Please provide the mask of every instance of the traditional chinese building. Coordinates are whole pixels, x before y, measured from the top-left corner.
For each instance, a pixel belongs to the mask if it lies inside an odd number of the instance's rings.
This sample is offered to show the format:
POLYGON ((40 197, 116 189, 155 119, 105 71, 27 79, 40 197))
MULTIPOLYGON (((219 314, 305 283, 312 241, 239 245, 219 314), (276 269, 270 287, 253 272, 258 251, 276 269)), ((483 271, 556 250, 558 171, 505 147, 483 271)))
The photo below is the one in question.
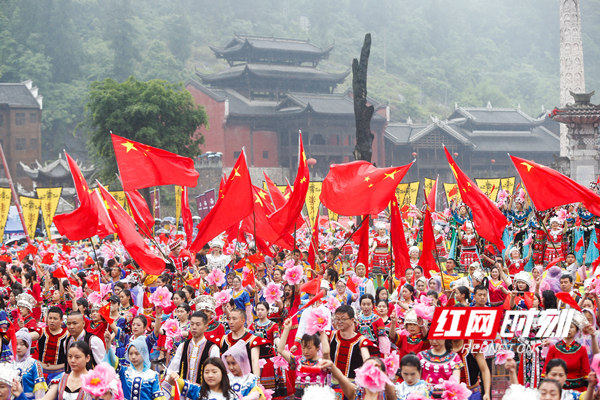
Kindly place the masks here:
MULTIPOLYGON (((41 129, 42 97, 38 92, 38 88, 33 86, 32 81, 27 81, 20 83, 0 83, 0 139, 11 175, 14 181, 19 183, 28 189, 32 189, 32 182, 23 169, 18 166, 20 162, 26 165, 32 165, 36 160, 41 159, 41 129)), ((6 177, 0 164, 1 178, 6 177)))
MULTIPOLYGON (((287 170, 281 175, 289 177, 289 169, 296 169, 298 150, 298 130, 302 131, 307 156, 316 160, 316 164, 313 168, 313 179, 324 178, 331 163, 352 161, 355 142, 355 127, 353 101, 351 92, 335 93, 336 87, 344 82, 350 71, 331 73, 318 68, 319 61, 327 58, 333 46, 323 49, 307 41, 266 37, 236 35, 225 47, 211 47, 216 57, 226 60, 229 68, 213 74, 197 74, 200 81, 190 80, 185 84, 197 103, 204 106, 207 112, 210 126, 200 130, 206 140, 202 150, 222 153, 223 168, 232 168, 241 148, 245 148, 250 167, 262 169, 269 168, 282 168, 287 170)), ((373 145, 373 162, 381 166, 384 161, 383 142, 387 111, 385 106, 372 102, 378 112, 371 121, 371 128, 375 138, 373 145)))
POLYGON ((408 163, 415 158, 416 162, 409 172, 409 178, 414 180, 426 177, 435 179, 438 173, 442 182, 455 182, 444 154, 443 145, 452 153, 460 168, 473 178, 504 177, 516 174, 507 153, 548 165, 552 164, 560 151, 559 124, 553 121, 544 113, 539 118, 534 118, 524 113, 518 108, 493 108, 489 102, 486 108, 460 107, 456 106, 455 111, 445 120, 434 118, 427 124, 413 124, 410 120, 406 123, 389 123, 386 129, 386 165, 400 165, 408 163))

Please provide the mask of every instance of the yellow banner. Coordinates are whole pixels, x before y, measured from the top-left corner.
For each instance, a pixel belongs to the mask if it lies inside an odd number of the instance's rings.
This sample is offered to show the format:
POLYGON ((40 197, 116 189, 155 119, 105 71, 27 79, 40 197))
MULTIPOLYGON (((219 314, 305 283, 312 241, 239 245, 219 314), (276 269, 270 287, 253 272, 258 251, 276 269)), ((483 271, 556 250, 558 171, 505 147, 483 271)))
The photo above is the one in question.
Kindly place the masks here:
POLYGON ((22 209, 25 226, 27 233, 31 238, 35 238, 35 232, 39 216, 41 201, 40 199, 20 196, 20 201, 22 209))
POLYGON ((11 190, 8 188, 0 188, 0 240, 4 241, 3 240, 5 227, 7 219, 9 212, 11 200, 11 190))
POLYGON ((52 240, 51 233, 51 227, 54 216, 59 203, 60 196, 62 191, 62 187, 57 187, 55 188, 36 188, 36 192, 38 197, 40 201, 40 205, 44 224, 46 232, 48 239, 52 240))
POLYGON ((460 202, 461 199, 457 184, 449 183, 444 183, 444 189, 446 196, 447 202, 449 207, 452 200, 453 201, 456 203, 460 202))
POLYGON ((509 177, 505 178, 500 178, 500 185, 503 190, 508 192, 509 195, 512 195, 514 190, 515 184, 515 177, 509 177))
POLYGON ((495 201, 497 197, 498 191, 500 187, 500 178, 495 178, 493 179, 475 179, 477 185, 486 195, 489 198, 493 201, 495 201))
POLYGON ((424 189, 426 198, 429 194, 434 185, 436 180, 435 179, 425 178, 424 179, 424 189))
POLYGON ((307 210, 308 216, 311 226, 314 226, 315 219, 318 217, 319 212, 320 198, 322 182, 309 182, 309 185, 306 197, 305 203, 307 210))
MULTIPOLYGON (((417 200, 420 184, 420 182, 416 181, 417 182, 413 182, 409 183, 409 186, 407 194, 408 195, 409 204, 417 205, 417 200)), ((405 197, 405 204, 407 199, 405 197)))
POLYGON ((182 187, 177 185, 175 185, 175 209, 176 229, 178 232, 179 228, 179 223, 181 214, 182 202, 181 203, 182 197, 182 187))
POLYGON ((336 213, 330 210, 326 210, 328 211, 328 216, 330 221, 338 221, 339 215, 336 213))

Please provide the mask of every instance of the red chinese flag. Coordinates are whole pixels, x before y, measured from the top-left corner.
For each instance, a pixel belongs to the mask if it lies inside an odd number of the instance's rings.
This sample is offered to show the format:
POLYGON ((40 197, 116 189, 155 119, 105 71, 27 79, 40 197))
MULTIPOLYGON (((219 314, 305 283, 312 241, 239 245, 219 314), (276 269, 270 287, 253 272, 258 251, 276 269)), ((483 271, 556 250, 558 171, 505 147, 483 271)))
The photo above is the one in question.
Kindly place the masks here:
POLYGON ((99 309, 99 313, 101 316, 108 324, 112 324, 114 321, 115 320, 110 317, 111 312, 110 307, 110 303, 109 303, 99 309))
POLYGON ((66 153, 65 153, 70 170, 73 178, 74 186, 76 190, 80 205, 77 209, 69 213, 56 215, 53 220, 54 224, 61 235, 65 236, 70 240, 74 241, 86 239, 95 236, 98 222, 97 212, 90 200, 90 192, 87 183, 75 161, 66 153))
POLYGON ((435 212, 436 207, 437 191, 438 179, 440 178, 437 178, 433 184, 433 185, 426 199, 426 202, 431 212, 435 212))
POLYGON ((207 243, 222 232, 227 230, 238 223, 252 213, 254 207, 251 178, 246 163, 245 152, 242 151, 224 186, 221 194, 215 205, 201 222, 197 225, 198 233, 190 248, 191 252, 197 252, 207 243))
POLYGON ((192 215, 189 204, 188 195, 188 191, 187 187, 182 187, 181 200, 181 212, 184 230, 186 238, 187 243, 191 244, 193 240, 193 224, 192 215))
POLYGON ((84 279, 86 279, 87 286, 92 290, 98 292, 100 292, 100 283, 99 278, 97 274, 92 274, 84 279))
POLYGON ((170 184, 191 187, 196 187, 199 175, 195 169, 194 162, 191 158, 185 157, 154 147, 111 134, 113 145, 124 191, 129 191, 153 186, 170 185, 170 184))
POLYGON ((348 289, 349 290, 353 293, 356 294, 358 289, 355 283, 352 279, 353 278, 349 278, 346 285, 348 289))
POLYGON ((427 278, 432 276, 431 271, 439 271, 435 256, 435 242, 432 224, 431 212, 427 207, 423 221, 423 244, 422 253, 419 260, 419 264, 423 269, 427 278))
POLYGON ((100 194, 97 189, 90 195, 90 200, 97 212, 97 229, 96 234, 101 238, 102 238, 115 233, 115 230, 108 214, 106 207, 102 198, 100 194))
POLYGON ((280 208, 286 203, 286 199, 281 191, 277 187, 273 181, 270 178, 264 170, 263 173, 268 191, 272 200, 272 202, 276 209, 280 208))
POLYGON ((326 208, 340 215, 348 216, 370 214, 377 214, 386 208, 399 183, 408 171, 412 163, 401 167, 385 168, 377 168, 367 161, 355 161, 350 163, 330 165, 330 170, 323 182, 320 197, 321 201, 326 208))
POLYGON ((397 200, 395 195, 393 194, 391 204, 391 217, 390 232, 392 249, 394 260, 394 270, 395 276, 398 280, 405 275, 406 268, 410 266, 410 260, 408 248, 405 237, 404 227, 398 206, 397 200))
POLYGON ((136 229, 135 223, 123 208, 105 188, 99 184, 99 189, 102 196, 107 205, 108 213, 115 229, 123 245, 132 258, 147 274, 154 275, 159 275, 165 268, 165 261, 159 256, 153 253, 136 229))
POLYGON ((54 255, 53 253, 45 253, 43 257, 41 263, 44 264, 51 264, 53 263, 54 255))
POLYGON ((579 252, 584 245, 584 236, 582 236, 578 241, 575 246, 575 252, 579 252))
POLYGON ((187 280, 186 283, 196 289, 199 289, 202 278, 200 277, 195 278, 190 280, 187 280))
POLYGON ((58 279, 63 278, 68 278, 68 275, 64 269, 63 266, 58 266, 52 274, 53 276, 54 277, 58 279))
POLYGON ((496 245, 501 252, 505 247, 501 237, 508 222, 505 216, 496 206, 458 166, 448 151, 444 146, 444 148, 448 162, 457 182, 460 193, 462 199, 471 209, 476 230, 479 235, 490 242, 496 245))
POLYGON ((245 277, 243 277, 242 285, 245 287, 246 286, 250 286, 254 287, 255 285, 255 277, 253 269, 250 267, 245 267, 247 268, 247 272, 245 273, 245 277))
POLYGON ((140 230, 147 236, 151 237, 153 236, 154 218, 149 208, 147 203, 141 194, 136 190, 124 192, 130 209, 132 212, 133 217, 140 230))
POLYGON ((94 265, 95 263, 95 261, 89 256, 88 255, 85 261, 85 265, 94 265))
POLYGON ((365 215, 361 226, 357 230, 354 234, 360 239, 359 247, 356 261, 356 265, 362 262, 369 271, 369 215, 365 215))
POLYGON ((546 270, 564 261, 564 257, 561 256, 561 257, 556 258, 547 264, 545 268, 544 269, 546 270))
POLYGON ((299 134, 299 144, 298 167, 297 173, 292 194, 283 206, 269 216, 269 220, 274 230, 282 237, 287 233, 292 232, 299 228, 298 223, 298 219, 304 206, 309 185, 309 170, 305 153, 301 134, 299 134))
POLYGON ((582 310, 581 308, 573 298, 570 293, 566 292, 558 292, 555 294, 556 298, 572 308, 573 308, 581 312, 582 310))
POLYGON ((246 257, 247 261, 253 264, 257 264, 264 263, 265 261, 265 259, 263 255, 259 253, 255 253, 246 257))
POLYGON ((458 192, 458 188, 457 186, 453 186, 451 190, 448 192, 448 196, 449 198, 453 198, 458 192))
POLYGON ((591 190, 560 173, 552 169, 528 160, 512 156, 510 156, 512 161, 515 166, 528 193, 537 210, 546 210, 558 206, 571 203, 580 202, 594 215, 600 215, 600 197, 591 190))

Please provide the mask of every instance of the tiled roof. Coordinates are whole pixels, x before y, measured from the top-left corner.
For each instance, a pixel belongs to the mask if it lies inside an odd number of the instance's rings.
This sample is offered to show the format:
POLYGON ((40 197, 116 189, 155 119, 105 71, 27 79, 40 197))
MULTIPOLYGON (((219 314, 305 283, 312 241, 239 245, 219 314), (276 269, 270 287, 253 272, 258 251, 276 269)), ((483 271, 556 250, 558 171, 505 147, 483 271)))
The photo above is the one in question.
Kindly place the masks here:
POLYGON ((25 83, 0 83, 0 104, 7 104, 10 106, 29 107, 40 108, 40 105, 32 93, 28 88, 25 83))

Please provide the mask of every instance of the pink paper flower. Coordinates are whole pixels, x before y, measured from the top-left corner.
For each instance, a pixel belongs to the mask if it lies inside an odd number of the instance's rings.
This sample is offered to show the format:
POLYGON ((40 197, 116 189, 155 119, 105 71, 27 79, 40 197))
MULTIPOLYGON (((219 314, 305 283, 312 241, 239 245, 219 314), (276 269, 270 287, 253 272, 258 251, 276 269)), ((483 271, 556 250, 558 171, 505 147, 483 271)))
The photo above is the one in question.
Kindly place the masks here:
POLYGON ((562 223, 566 220, 567 216, 567 212, 565 209, 561 208, 562 209, 558 210, 557 215, 556 215, 558 220, 562 223))
POLYGON ((386 366, 386 371, 390 379, 394 379, 395 376, 400 366, 400 359, 399 355, 395 349, 394 351, 384 358, 383 360, 386 366))
POLYGON ((172 294, 167 288, 163 287, 158 287, 150 297, 150 301, 154 306, 161 307, 165 308, 170 306, 171 302, 172 294))
POLYGON ((289 368, 289 364, 285 358, 279 355, 276 356, 272 358, 274 369, 279 368, 283 370, 288 370, 289 368))
POLYGON ((420 317, 425 320, 432 320, 433 315, 434 311, 434 307, 431 307, 426 305, 422 303, 415 303, 413 309, 418 317, 420 317))
POLYGON ((467 387, 465 383, 460 382, 452 375, 449 380, 445 381, 435 387, 443 391, 442 398, 444 400, 467 400, 472 393, 467 387))
POLYGON ((92 292, 88 297, 88 299, 89 303, 98 305, 102 302, 102 298, 100 294, 97 292, 92 292))
POLYGON ((207 282, 211 285, 214 285, 218 287, 222 286, 225 282, 225 275, 222 270, 218 268, 214 268, 206 277, 207 282))
POLYGON ((334 313, 337 308, 341 306, 341 302, 335 297, 333 296, 329 296, 331 297, 328 297, 326 302, 326 306, 330 311, 330 312, 334 313))
POLYGON ((308 315, 306 327, 306 331, 309 335, 313 335, 319 332, 326 330, 330 325, 330 315, 325 312, 322 308, 315 308, 309 310, 310 314, 308 315))
POLYGON ((533 235, 529 234, 526 239, 523 241, 523 245, 526 246, 531 245, 533 242, 533 235))
POLYGON ((422 394, 417 392, 412 392, 414 393, 409 394, 406 400, 426 400, 430 398, 426 397, 422 394))
POLYGON ((421 295, 417 301, 417 303, 419 303, 423 304, 427 306, 431 306, 432 304, 432 299, 429 297, 425 295, 421 295))
MULTIPOLYGON (((113 367, 106 363, 101 363, 92 370, 81 376, 82 384, 81 389, 94 397, 102 397, 107 391, 111 390, 111 382, 119 382, 117 376, 113 367)), ((120 387, 120 384, 116 385, 120 387)))
POLYGON ((258 386, 263 392, 265 396, 265 400, 271 400, 274 393, 274 391, 273 390, 264 388, 265 387, 260 384, 258 384, 258 386))
POLYGON ((374 362, 366 362, 363 366, 355 370, 356 374, 355 381, 358 386, 368 389, 374 392, 382 392, 385 388, 386 384, 392 384, 391 380, 388 377, 385 372, 380 369, 374 362))
POLYGON ((597 354, 593 356, 592 361, 590 366, 591 370, 595 372, 597 376, 600 376, 600 354, 597 354))
POLYGON ((303 275, 303 271, 302 266, 298 265, 299 266, 294 266, 285 270, 284 279, 291 285, 295 285, 299 283, 302 279, 303 275))
POLYGON ((364 287, 365 285, 365 284, 362 278, 361 278, 356 275, 352 275, 351 278, 350 278, 357 287, 364 287))
POLYGON ((83 291, 81 287, 77 287, 75 291, 75 300, 79 299, 79 298, 83 297, 83 291))
POLYGON ((263 297, 264 295, 266 301, 270 304, 274 304, 275 302, 283 297, 283 292, 278 284, 271 282, 263 289, 263 297))
POLYGON ((100 295, 102 299, 105 299, 107 295, 108 295, 112 294, 112 290, 111 285, 105 284, 100 284, 100 295))
POLYGON ((165 335, 172 338, 181 336, 181 331, 179 323, 176 319, 171 318, 167 320, 162 324, 163 331, 164 330, 165 331, 165 335))
POLYGON ((261 368, 261 369, 266 365, 267 361, 265 359, 261 358, 260 358, 258 362, 259 364, 259 368, 261 368))
POLYGON ((514 359, 515 355, 513 351, 505 349, 501 349, 496 353, 495 360, 495 364, 497 365, 501 365, 505 364, 507 360, 514 359))
POLYGON ((231 300, 232 296, 231 294, 231 290, 230 289, 228 290, 223 290, 216 293, 213 296, 215 299, 217 307, 227 303, 231 300))

